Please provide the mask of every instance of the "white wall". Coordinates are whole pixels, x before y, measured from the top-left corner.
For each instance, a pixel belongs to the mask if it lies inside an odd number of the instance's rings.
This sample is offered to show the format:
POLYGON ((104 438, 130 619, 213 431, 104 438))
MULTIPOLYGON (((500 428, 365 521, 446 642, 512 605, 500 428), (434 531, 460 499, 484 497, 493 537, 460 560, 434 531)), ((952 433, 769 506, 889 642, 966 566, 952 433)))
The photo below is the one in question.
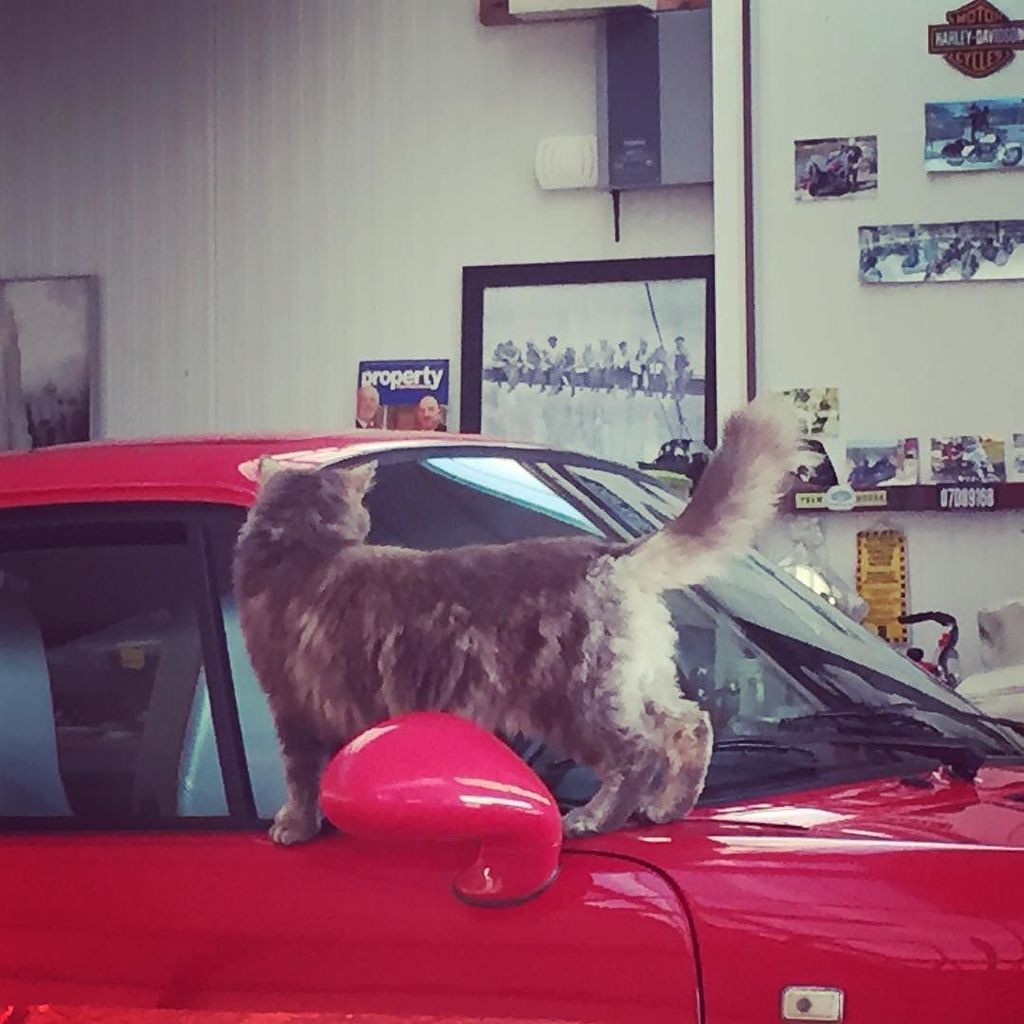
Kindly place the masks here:
MULTIPOLYGON (((757 329, 761 389, 809 385, 839 385, 843 433, 847 438, 891 435, 929 437, 933 434, 989 431, 1004 435, 1024 429, 1020 311, 1024 301, 1024 282, 861 286, 857 276, 858 225, 1024 216, 1024 172, 946 175, 929 180, 923 169, 924 104, 928 101, 1024 95, 1024 53, 998 75, 975 82, 927 53, 927 24, 942 21, 950 5, 924 0, 757 0, 753 3, 757 329), (879 184, 877 192, 841 201, 798 203, 793 200, 793 140, 853 134, 878 134, 879 184)), ((946 608, 962 618, 967 665, 977 667, 974 617, 980 605, 1024 590, 1024 516, 920 515, 828 517, 827 533, 833 568, 851 578, 856 530, 883 522, 906 528, 909 543, 911 602, 915 609, 946 608)), ((1024 18, 1024 0, 999 0, 999 7, 1009 18, 1024 18)), ((920 630, 920 638, 929 643, 934 633, 920 630)))
POLYGON ((458 364, 462 265, 705 253, 712 250, 711 188, 697 187, 623 196, 623 242, 613 243, 610 198, 600 193, 543 193, 532 179, 533 148, 543 135, 594 131, 594 23, 486 29, 477 23, 474 0, 6 0, 0 6, 0 276, 98 272, 104 308, 100 427, 107 436, 214 430, 345 428, 352 419, 355 363, 363 357, 447 356, 458 364))

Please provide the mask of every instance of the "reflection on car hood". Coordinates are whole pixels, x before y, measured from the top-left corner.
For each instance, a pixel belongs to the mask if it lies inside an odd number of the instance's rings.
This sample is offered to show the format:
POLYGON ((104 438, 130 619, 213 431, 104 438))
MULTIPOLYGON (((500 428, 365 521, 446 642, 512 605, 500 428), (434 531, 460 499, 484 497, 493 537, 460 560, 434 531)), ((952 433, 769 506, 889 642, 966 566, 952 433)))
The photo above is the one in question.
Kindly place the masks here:
POLYGON ((765 799, 739 801, 731 804, 697 808, 685 820, 657 828, 651 827, 625 830, 615 835, 581 841, 586 848, 597 846, 610 851, 613 846, 634 856, 642 847, 646 861, 660 862, 659 848, 664 849, 667 864, 681 845, 689 845, 698 836, 782 836, 840 840, 853 852, 858 844, 884 841, 891 846, 943 843, 1024 850, 1024 766, 988 764, 981 769, 973 783, 954 778, 945 769, 781 794, 765 799))
POLYGON ((770 803, 752 803, 707 809, 696 814, 712 823, 745 824, 760 830, 774 826, 821 836, 843 837, 856 840, 887 839, 920 842, 938 841, 1024 848, 1024 768, 984 767, 973 784, 952 778, 943 770, 902 779, 877 780, 776 799, 770 803))

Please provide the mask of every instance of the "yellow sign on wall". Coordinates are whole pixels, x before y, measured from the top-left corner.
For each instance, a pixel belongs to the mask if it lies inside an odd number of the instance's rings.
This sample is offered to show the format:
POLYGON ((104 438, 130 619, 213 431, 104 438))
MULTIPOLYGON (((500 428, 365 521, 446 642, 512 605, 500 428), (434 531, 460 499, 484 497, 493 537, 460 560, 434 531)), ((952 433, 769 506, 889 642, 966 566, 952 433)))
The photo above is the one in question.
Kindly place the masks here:
POLYGON ((897 620, 907 611, 907 550, 905 536, 897 530, 859 531, 857 539, 856 584, 858 592, 870 608, 862 623, 884 639, 893 643, 906 643, 909 638, 908 627, 897 620))

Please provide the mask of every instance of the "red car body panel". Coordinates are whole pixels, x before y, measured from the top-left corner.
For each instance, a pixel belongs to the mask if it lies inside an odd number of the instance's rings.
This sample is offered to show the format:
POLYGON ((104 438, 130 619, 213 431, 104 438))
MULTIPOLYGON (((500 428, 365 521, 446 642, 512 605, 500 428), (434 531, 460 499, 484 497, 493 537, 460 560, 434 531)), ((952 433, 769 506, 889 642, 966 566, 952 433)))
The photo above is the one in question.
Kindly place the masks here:
POLYGON ((955 1021, 967 1006, 974 1021, 1018 1021, 1024 1000, 1024 889, 1019 880, 1024 858, 1024 772, 987 767, 973 784, 952 780, 940 771, 912 784, 886 780, 789 795, 756 805, 697 810, 691 818, 663 829, 626 832, 587 845, 653 862, 671 878, 684 897, 697 937, 708 1022, 731 1024, 760 1019, 753 1008, 770 1005, 785 984, 832 985, 847 992, 847 1021, 955 1021))
POLYGON ((254 497, 255 485, 249 468, 263 455, 287 455, 326 460, 383 450, 421 446, 498 446, 506 449, 509 445, 476 436, 439 433, 426 436, 421 432, 364 431, 350 435, 232 437, 88 443, 40 449, 28 453, 0 453, 0 507, 118 501, 219 502, 248 506, 254 497))
POLYGON ((299 1011, 506 1015, 567 1020, 635 1021, 638 1004, 655 1024, 697 1022, 696 972, 690 932, 672 886, 658 871, 632 861, 589 853, 566 853, 560 878, 528 904, 496 911, 467 906, 451 894, 451 879, 474 855, 465 844, 393 848, 332 837, 290 851, 274 846, 263 834, 121 835, 5 836, 1 855, 7 880, 0 915, 0 990, 11 1003, 56 1003, 260 1012, 299 1011))
MULTIPOLYGON (((683 822, 565 843, 560 877, 533 901, 499 910, 467 906, 451 894, 451 880, 473 855, 471 843, 396 848, 333 835, 297 848, 280 850, 261 833, 221 831, 148 833, 19 832, 0 837, 0 1003, 265 1012, 444 1015, 466 1022, 493 1016, 530 1020, 732 1024, 779 1020, 780 993, 788 985, 832 985, 846 992, 846 1021, 861 1024, 903 1020, 1017 1022, 1024 1002, 1024 770, 985 766, 972 784, 938 772, 909 782, 888 778, 697 810, 683 822)), ((0 457, 0 508, 115 501, 181 501, 248 505, 255 487, 243 468, 261 455, 325 446, 353 453, 367 443, 403 443, 392 434, 345 437, 232 439, 160 444, 92 445, 0 457)), ((481 439, 440 435, 433 444, 481 443, 481 439)))

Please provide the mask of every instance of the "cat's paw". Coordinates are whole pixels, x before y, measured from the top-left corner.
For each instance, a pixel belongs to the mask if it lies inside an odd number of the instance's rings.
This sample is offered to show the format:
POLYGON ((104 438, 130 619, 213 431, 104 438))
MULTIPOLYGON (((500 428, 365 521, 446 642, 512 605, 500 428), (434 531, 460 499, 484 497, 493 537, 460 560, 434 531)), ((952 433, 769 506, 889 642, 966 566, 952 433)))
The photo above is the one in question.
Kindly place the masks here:
POLYGON ((669 823, 681 817, 672 810, 654 806, 647 806, 639 809, 632 817, 632 822, 638 825, 660 825, 669 823))
POLYGON ((600 824, 592 813, 588 813, 586 806, 574 808, 564 815, 562 820, 563 834, 566 838, 579 837, 596 834, 600 831, 600 824))
POLYGON ((321 821, 319 815, 315 812, 305 812, 286 805, 279 810, 269 831, 269 836, 273 842, 282 845, 291 845, 307 841, 315 837, 320 831, 321 821))

